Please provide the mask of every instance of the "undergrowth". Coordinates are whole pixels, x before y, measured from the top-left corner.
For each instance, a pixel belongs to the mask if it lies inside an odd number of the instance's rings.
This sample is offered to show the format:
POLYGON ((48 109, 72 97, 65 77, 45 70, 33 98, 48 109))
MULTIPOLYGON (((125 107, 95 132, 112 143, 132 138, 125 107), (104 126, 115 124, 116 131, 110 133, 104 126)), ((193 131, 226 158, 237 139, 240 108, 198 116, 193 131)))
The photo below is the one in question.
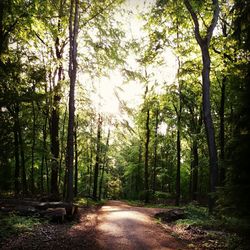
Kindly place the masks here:
POLYGON ((79 206, 97 206, 102 205, 107 201, 103 199, 98 201, 94 201, 93 199, 89 198, 81 197, 77 197, 76 199, 75 197, 74 204, 75 204, 79 206))
POLYGON ((35 226, 41 224, 42 222, 40 219, 32 217, 26 217, 17 215, 13 213, 9 213, 7 214, 0 212, 0 241, 1 241, 6 238, 7 238, 12 235, 16 235, 22 232, 29 231, 31 231, 34 227, 35 226))
POLYGON ((175 206, 171 206, 163 204, 162 204, 146 203, 140 200, 123 200, 130 205, 135 206, 141 207, 156 208, 163 208, 167 209, 178 208, 175 206))
POLYGON ((217 220, 214 216, 210 215, 209 216, 208 210, 207 208, 194 205, 191 204, 184 207, 183 207, 185 211, 186 215, 186 218, 177 220, 176 223, 178 225, 185 225, 198 226, 203 228, 204 229, 215 229, 221 226, 221 221, 217 220))
POLYGON ((249 244, 249 240, 246 233, 250 231, 249 224, 241 218, 231 217, 226 216, 210 215, 207 208, 194 205, 190 205, 184 207, 186 214, 186 219, 180 219, 175 222, 175 225, 180 226, 188 227, 189 226, 197 227, 207 231, 208 236, 216 240, 210 242, 223 241, 224 243, 225 249, 230 250, 244 250, 248 249, 249 244), (220 231, 222 233, 217 233, 220 231))

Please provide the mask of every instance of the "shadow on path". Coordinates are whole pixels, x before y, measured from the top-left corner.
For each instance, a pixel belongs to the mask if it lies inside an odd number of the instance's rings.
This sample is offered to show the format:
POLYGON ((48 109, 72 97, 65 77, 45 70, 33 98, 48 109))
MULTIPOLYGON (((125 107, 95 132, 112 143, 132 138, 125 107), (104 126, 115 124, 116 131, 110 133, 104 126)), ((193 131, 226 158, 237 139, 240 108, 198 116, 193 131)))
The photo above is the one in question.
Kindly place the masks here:
POLYGON ((163 249, 170 250, 183 249, 181 250, 187 249, 184 243, 176 239, 159 226, 151 216, 160 211, 164 211, 164 209, 147 208, 139 207, 133 207, 121 201, 109 201, 99 210, 97 230, 97 242, 100 248, 100 249, 119 250, 136 250, 153 249, 158 250, 163 249))

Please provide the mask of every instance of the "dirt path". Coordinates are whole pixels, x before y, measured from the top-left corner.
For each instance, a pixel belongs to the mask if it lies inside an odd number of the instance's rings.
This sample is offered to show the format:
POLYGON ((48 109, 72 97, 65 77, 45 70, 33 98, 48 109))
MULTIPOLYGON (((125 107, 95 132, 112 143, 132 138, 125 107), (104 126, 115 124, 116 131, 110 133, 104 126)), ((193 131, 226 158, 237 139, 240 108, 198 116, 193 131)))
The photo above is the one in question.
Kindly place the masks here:
POLYGON ((175 239, 170 233, 165 230, 153 219, 153 215, 158 212, 165 210, 162 209, 138 207, 130 206, 124 202, 118 201, 109 201, 98 210, 95 208, 79 208, 79 220, 73 223, 67 222, 63 224, 56 224, 46 223, 38 226, 31 231, 25 232, 17 236, 13 235, 2 244, 0 243, 0 249, 8 250, 17 249, 27 249, 52 250, 57 249, 84 250, 159 250, 163 249, 168 250, 183 250, 187 249, 183 241, 175 239))
POLYGON ((153 249, 158 250, 163 249, 168 250, 187 249, 184 243, 176 239, 167 232, 159 225, 156 222, 152 217, 156 213, 163 210, 163 209, 137 207, 133 207, 121 201, 110 201, 101 208, 98 215, 97 236, 97 242, 100 248, 100 249, 119 250, 140 250, 153 249))

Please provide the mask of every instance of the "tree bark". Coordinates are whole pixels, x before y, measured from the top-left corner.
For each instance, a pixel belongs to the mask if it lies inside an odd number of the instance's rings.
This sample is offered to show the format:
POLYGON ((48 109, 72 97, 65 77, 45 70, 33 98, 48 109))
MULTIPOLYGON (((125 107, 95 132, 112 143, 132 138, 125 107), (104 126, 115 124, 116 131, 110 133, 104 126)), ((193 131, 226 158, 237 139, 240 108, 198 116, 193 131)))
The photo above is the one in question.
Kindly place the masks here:
MULTIPOLYGON (((21 163, 22 175, 21 173, 22 179, 22 188, 23 194, 27 194, 28 189, 27 188, 26 171, 25 162, 24 147, 23 142, 22 131, 19 119, 19 116, 17 117, 18 121, 17 125, 18 133, 18 137, 20 148, 21 163)), ((16 113, 19 113, 19 104, 17 104, 17 108, 18 112, 16 113)))
POLYGON ((225 98, 226 80, 226 76, 224 76, 222 80, 221 92, 220 107, 220 134, 219 132, 220 138, 220 185, 224 186, 225 176, 225 167, 224 163, 225 157, 225 119, 224 115, 225 109, 225 98))
POLYGON ((79 24, 79 0, 71 0, 70 10, 69 25, 69 37, 70 41, 69 58, 69 75, 70 81, 69 104, 69 116, 68 127, 67 150, 67 159, 66 163, 68 172, 67 195, 67 201, 72 202, 73 200, 73 172, 74 150, 74 127, 75 105, 75 86, 76 82, 77 64, 77 40, 79 24))
POLYGON ((101 129, 102 123, 100 113, 98 116, 97 139, 96 152, 96 160, 94 168, 94 178, 93 195, 93 199, 96 200, 97 200, 97 191, 99 170, 100 158, 100 149, 101 133, 101 129))
POLYGON ((215 204, 215 200, 213 196, 216 190, 216 187, 218 183, 218 165, 217 152, 215 140, 215 134, 214 129, 211 112, 210 95, 210 57, 208 48, 206 44, 205 43, 202 47, 202 52, 203 66, 202 75, 203 103, 203 110, 204 120, 207 138, 209 154, 210 174, 210 191, 211 195, 209 197, 209 211, 212 212, 215 204))
POLYGON ((93 168, 92 164, 93 154, 92 136, 93 136, 93 125, 91 120, 90 136, 90 152, 89 167, 89 196, 91 196, 92 182, 93 168))
MULTIPOLYGON (((32 140, 31 157, 31 192, 33 195, 35 191, 34 176, 34 156, 36 140, 35 141, 36 131, 36 122, 35 105, 33 100, 32 103, 32 109, 33 121, 32 136, 32 140)), ((35 93, 35 88, 33 85, 33 90, 35 93)))
POLYGON ((205 127, 207 139, 209 154, 210 176, 210 193, 209 200, 208 204, 210 213, 212 212, 215 204, 215 200, 214 196, 218 182, 218 165, 217 152, 215 140, 215 134, 214 130, 212 117, 211 113, 210 94, 210 60, 209 47, 213 32, 218 20, 219 14, 219 5, 218 0, 213 0, 213 13, 212 20, 206 31, 205 37, 202 37, 200 30, 198 17, 190 3, 189 0, 183 0, 188 10, 191 15, 194 25, 195 29, 195 37, 199 45, 201 50, 203 66, 202 73, 202 91, 203 111, 205 127))
MULTIPOLYGON (((52 157, 51 180, 51 193, 56 199, 59 194, 59 175, 60 161, 59 156, 60 152, 59 131, 59 106, 61 98, 61 82, 64 78, 63 71, 63 66, 62 61, 64 49, 65 44, 60 40, 59 34, 55 39, 55 52, 58 65, 55 71, 55 75, 57 72, 57 79, 53 89, 54 93, 52 108, 51 119, 51 149, 52 157)), ((58 3, 60 4, 58 12, 58 20, 57 27, 58 35, 61 31, 61 24, 62 12, 64 7, 63 5, 65 1, 62 0, 58 3)))
POLYGON ((154 150, 154 157, 153 174, 153 193, 155 193, 156 189, 156 176, 157 160, 157 154, 158 138, 158 131, 159 115, 159 110, 158 107, 156 111, 155 126, 155 133, 154 150))
POLYGON ((150 133, 150 129, 149 125, 150 119, 150 111, 148 107, 147 109, 146 127, 146 134, 145 151, 145 156, 144 173, 144 181, 145 181, 144 185, 145 193, 145 203, 148 203, 149 201, 149 178, 148 167, 149 151, 150 133))
POLYGON ((59 192, 58 187, 58 170, 59 150, 59 134, 58 136, 59 128, 59 112, 58 108, 59 102, 58 104, 59 98, 55 94, 54 99, 54 103, 52 112, 51 117, 51 151, 52 155, 51 170, 51 194, 56 197, 56 195, 57 197, 59 192))
POLYGON ((139 184, 140 172, 142 161, 142 143, 140 139, 139 150, 139 157, 136 171, 136 175, 135 186, 135 190, 138 198, 139 187, 139 184))
MULTIPOLYGON (((65 127, 67 115, 67 104, 66 107, 63 120, 62 131, 61 137, 60 140, 61 138, 61 143, 60 148, 61 148, 60 152, 59 169, 59 176, 58 185, 60 188, 62 181, 62 179, 64 175, 63 176, 62 163, 64 158, 65 160, 65 143, 64 145, 65 141, 65 127)), ((64 181, 63 182, 64 184, 64 181)))
POLYGON ((44 171, 44 165, 46 165, 47 151, 47 130, 48 114, 48 109, 47 109, 45 114, 45 118, 43 128, 43 144, 42 159, 40 173, 40 190, 43 194, 44 190, 44 177, 43 179, 44 171))
POLYGON ((74 196, 76 197, 78 193, 78 155, 77 134, 78 125, 78 121, 76 120, 74 132, 74 136, 75 148, 74 146, 75 150, 75 176, 74 180, 75 178, 74 192, 74 196))
MULTIPOLYGON (((181 99, 181 92, 180 83, 179 85, 179 108, 178 108, 174 105, 175 110, 177 118, 177 135, 176 140, 177 158, 176 177, 176 194, 175 205, 178 206, 179 206, 180 202, 181 186, 180 188, 181 182, 180 178, 181 162, 181 140, 180 136, 181 124, 181 114, 182 110, 181 99)), ((178 70, 179 73, 180 66, 180 62, 178 58, 179 65, 178 70)), ((178 78, 178 82, 179 84, 179 80, 178 78)))
POLYGON ((104 158, 103 161, 103 165, 102 169, 101 174, 99 185, 99 200, 101 200, 102 196, 102 189, 104 174, 106 167, 107 169, 108 164, 107 151, 108 153, 109 144, 110 130, 109 128, 106 142, 104 157, 102 158, 104 158))
POLYGON ((14 126, 14 143, 15 159, 15 195, 18 195, 20 191, 20 185, 19 181, 20 171, 19 154, 19 149, 18 132, 18 126, 16 118, 15 117, 14 126))
MULTIPOLYGON (((175 205, 178 206, 179 206, 180 202, 180 171, 181 161, 180 163, 181 157, 181 151, 180 134, 180 130, 178 125, 177 134, 176 144, 177 150, 177 161, 176 178, 176 194, 175 205)), ((179 121, 179 118, 178 119, 179 121)))
POLYGON ((196 139, 193 140, 192 151, 193 156, 192 167, 192 200, 197 200, 198 186, 198 159, 199 161, 198 154, 198 147, 196 139))

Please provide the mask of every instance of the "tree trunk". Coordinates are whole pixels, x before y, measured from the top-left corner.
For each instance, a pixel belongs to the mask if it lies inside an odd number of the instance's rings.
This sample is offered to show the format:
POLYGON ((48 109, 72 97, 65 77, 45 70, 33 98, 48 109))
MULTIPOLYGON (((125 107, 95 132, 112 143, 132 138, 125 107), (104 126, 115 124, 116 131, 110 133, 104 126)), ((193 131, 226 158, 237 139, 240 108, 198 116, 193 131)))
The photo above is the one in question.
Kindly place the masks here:
POLYGON ((102 123, 100 114, 98 115, 98 119, 97 136, 97 142, 96 148, 97 146, 96 153, 96 160, 94 168, 94 178, 93 195, 93 199, 96 200, 97 200, 97 192, 98 180, 100 159, 100 148, 101 132, 101 123, 102 123))
POLYGON ((154 157, 153 174, 153 193, 155 193, 156 189, 156 175, 157 159, 157 154, 158 138, 158 127, 159 119, 158 115, 159 117, 159 111, 157 107, 156 113, 155 128, 155 133, 154 150, 154 157))
POLYGON ((41 165, 40 182, 40 189, 43 194, 44 190, 44 180, 43 176, 44 170, 45 161, 47 156, 47 141, 46 143, 47 137, 47 122, 48 118, 46 113, 45 121, 43 127, 43 144, 42 161, 41 165))
POLYGON ((93 172, 92 161, 93 156, 92 145, 90 147, 90 155, 89 170, 89 196, 91 196, 92 186, 92 177, 93 173, 91 172, 93 172))
MULTIPOLYGON (((63 53, 65 44, 60 41, 59 35, 55 39, 55 52, 58 65, 55 71, 55 75, 57 72, 57 78, 56 83, 54 82, 53 90, 54 92, 53 103, 52 107, 51 120, 51 149, 52 157, 51 180, 51 193, 56 199, 59 194, 59 179, 60 161, 59 156, 60 152, 59 131, 59 107, 61 96, 61 82, 64 78, 62 61, 63 57, 63 53)), ((61 0, 59 4, 60 4, 58 12, 58 20, 57 27, 58 35, 61 31, 61 19, 63 14, 63 10, 64 6, 63 5, 65 1, 61 0)))
POLYGON ((198 184, 198 147, 196 139, 194 139, 192 149, 193 156, 192 167, 193 167, 192 172, 192 200, 197 200, 198 184))
MULTIPOLYGON (((180 202, 180 197, 181 189, 180 185, 181 185, 180 175, 181 165, 181 141, 180 137, 181 121, 181 114, 182 110, 181 99, 181 90, 179 81, 179 77, 178 76, 179 92, 179 108, 177 108, 174 104, 175 113, 176 111, 177 121, 177 135, 176 140, 177 158, 176 177, 176 194, 175 205, 178 206, 179 206, 180 202)), ((179 57, 178 59, 178 73, 177 73, 179 76, 180 62, 179 57)))
MULTIPOLYGON (((181 157, 181 152, 180 135, 180 131, 179 126, 178 124, 177 133, 177 138, 176 142, 177 150, 177 161, 176 178, 176 194, 175 205, 178 206, 179 206, 180 202, 180 169, 181 161, 180 163, 181 157)), ((179 118, 178 119, 179 121, 179 118)))
MULTIPOLYGON (((34 158, 35 146, 36 140, 35 142, 36 130, 36 122, 35 105, 33 100, 32 102, 32 107, 33 121, 32 136, 32 140, 31 157, 31 192, 33 195, 35 191, 34 178, 34 158)), ((33 86, 33 90, 35 93, 35 89, 33 86)))
MULTIPOLYGON (((65 160, 65 143, 64 145, 65 141, 65 128, 67 113, 67 105, 66 107, 63 120, 62 130, 61 139, 61 143, 60 147, 61 147, 60 153, 59 170, 59 176, 58 185, 60 188, 62 181, 62 179, 64 175, 63 176, 62 163, 64 158, 65 160)), ((64 184, 64 181, 63 182, 64 184)))
POLYGON ((44 191, 44 182, 43 178, 44 168, 45 157, 43 152, 41 163, 40 172, 40 193, 42 194, 44 191))
POLYGON ((102 189, 104 174, 106 167, 107 169, 108 161, 107 154, 109 146, 110 128, 108 131, 108 133, 106 143, 104 156, 103 165, 102 169, 101 174, 99 185, 99 200, 101 200, 102 193, 102 189))
POLYGON ((69 27, 69 38, 70 42, 69 57, 70 58, 69 63, 69 74, 70 82, 69 105, 69 116, 68 127, 67 150, 67 161, 66 161, 68 173, 67 194, 67 200, 72 203, 73 199, 73 172, 74 150, 74 127, 75 105, 75 86, 76 82, 77 64, 77 40, 79 20, 79 0, 71 0, 70 10, 69 27))
MULTIPOLYGON (((59 150, 59 139, 58 135, 59 127, 59 114, 58 107, 58 103, 54 103, 57 102, 54 99, 54 102, 51 118, 51 151, 52 155, 51 170, 51 194, 56 197, 58 194, 58 168, 59 150)), ((54 98, 55 99, 57 99, 56 95, 54 98)))
POLYGON ((145 151, 145 157, 144 174, 144 182, 145 196, 145 203, 148 203, 149 201, 149 179, 148 166, 149 150, 150 132, 149 122, 150 120, 150 111, 148 107, 147 110, 146 127, 146 134, 145 151))
POLYGON ((74 133, 75 150, 75 179, 74 192, 74 196, 76 197, 78 193, 78 155, 77 140, 77 133, 78 125, 78 121, 76 120, 75 128, 74 133))
POLYGON ((139 149, 139 156, 136 172, 136 176, 135 185, 135 189, 137 196, 138 199, 139 186, 140 170, 142 162, 142 144, 140 140, 139 149))
POLYGON ((226 77, 224 76, 222 80, 221 92, 220 107, 220 134, 219 132, 220 138, 220 185, 224 186, 225 176, 225 166, 224 162, 225 158, 225 127, 224 116, 225 98, 226 81, 226 77))
POLYGON ((67 192, 68 180, 68 170, 66 167, 64 174, 63 190, 63 199, 67 198, 66 197, 67 192))
POLYGON ((91 119, 90 128, 90 140, 89 155, 89 166, 88 164, 89 168, 89 191, 88 189, 89 193, 89 196, 91 196, 92 192, 92 175, 93 169, 92 165, 93 153, 93 147, 92 143, 93 131, 93 124, 91 119))
POLYGON ((18 132, 18 127, 16 119, 15 118, 14 125, 14 143, 15 159, 15 195, 18 195, 20 191, 19 180, 20 172, 19 155, 19 149, 18 132))
POLYGON ((215 193, 217 184, 218 184, 218 166, 217 153, 215 141, 215 136, 212 118, 211 112, 210 95, 210 57, 208 48, 206 44, 203 44, 202 51, 203 68, 202 72, 202 76, 203 102, 203 110, 204 120, 207 138, 209 153, 210 175, 210 191, 211 195, 209 197, 209 210, 211 213, 214 207, 215 201, 215 199, 211 196, 215 193))
MULTIPOLYGON (((18 129, 18 136, 20 148, 21 163, 22 175, 22 190, 24 194, 27 194, 27 186, 26 173, 25 160, 24 149, 22 133, 21 126, 19 121, 19 117, 17 118, 18 120, 18 125, 17 123, 18 129)), ((19 106, 18 109, 19 111, 19 106)))
POLYGON ((215 200, 214 196, 216 188, 218 181, 218 163, 216 146, 215 141, 215 136, 212 118, 211 112, 210 95, 210 60, 209 47, 213 32, 218 20, 220 10, 218 0, 213 0, 212 6, 213 14, 212 19, 210 25, 206 29, 204 38, 201 34, 198 17, 189 1, 190 0, 183 0, 191 16, 194 23, 195 31, 195 37, 201 49, 203 66, 202 73, 202 89, 203 113, 206 133, 209 153, 210 175, 210 193, 208 205, 210 214, 212 212, 215 204, 215 200))

